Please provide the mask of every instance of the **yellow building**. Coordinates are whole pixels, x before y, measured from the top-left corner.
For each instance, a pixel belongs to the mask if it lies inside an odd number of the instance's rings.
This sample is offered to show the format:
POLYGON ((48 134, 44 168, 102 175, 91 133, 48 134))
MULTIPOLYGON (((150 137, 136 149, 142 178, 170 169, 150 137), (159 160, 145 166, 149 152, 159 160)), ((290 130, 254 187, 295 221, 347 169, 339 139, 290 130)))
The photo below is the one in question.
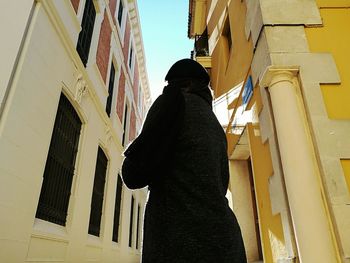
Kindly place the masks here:
POLYGON ((0 258, 0 263, 37 262, 140 262, 142 220, 147 190, 131 191, 124 187, 119 175, 124 146, 136 136, 151 100, 150 96, 138 10, 136 0, 29 0, 23 1, 4 1, 0 12, 1 52, 0 71, 0 258))
POLYGON ((348 62, 350 58, 349 40, 350 36, 350 2, 345 0, 190 0, 188 37, 195 39, 194 58, 210 70, 212 87, 215 95, 214 109, 226 130, 230 163, 232 204, 242 229, 249 261, 321 263, 350 262, 350 102, 350 67, 348 62))

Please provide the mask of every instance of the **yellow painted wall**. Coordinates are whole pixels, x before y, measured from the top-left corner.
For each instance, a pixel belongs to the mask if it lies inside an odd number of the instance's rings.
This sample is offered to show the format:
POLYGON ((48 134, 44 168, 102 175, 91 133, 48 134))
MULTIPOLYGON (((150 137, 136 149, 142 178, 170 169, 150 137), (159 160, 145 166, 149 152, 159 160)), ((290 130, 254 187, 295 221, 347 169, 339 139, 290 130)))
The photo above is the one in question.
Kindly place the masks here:
POLYGON ((350 7, 350 4, 349 0, 316 0, 318 6, 323 8, 326 7, 350 7))
POLYGON ((349 191, 350 193, 350 159, 343 159, 342 161, 341 159, 341 164, 343 169, 346 181, 348 186, 349 191))
MULTIPOLYGON (((211 84, 217 98, 244 80, 250 69, 253 53, 253 49, 252 40, 248 39, 245 33, 245 29, 247 6, 245 1, 235 0, 229 1, 209 1, 208 4, 209 11, 208 16, 208 32, 210 37, 209 42, 211 49, 212 66, 211 73, 211 84), (232 47, 231 52, 228 52, 226 39, 221 35, 227 16, 229 16, 232 42, 232 47)), ((281 218, 280 214, 273 215, 272 212, 269 188, 269 179, 273 174, 273 169, 269 145, 269 143, 262 144, 260 135, 257 131, 260 127, 253 127, 251 123, 247 125, 249 141, 256 194, 263 254, 265 263, 273 262, 277 262, 277 259, 284 257, 278 253, 284 253, 285 243, 281 218)), ((248 110, 253 103, 257 103, 257 109, 259 113, 262 108, 261 96, 259 89, 255 89, 252 99, 248 106, 248 110)), ((228 137, 228 144, 233 143, 233 136, 228 137)), ((234 190, 232 189, 234 200, 238 198, 234 190)), ((250 247, 255 244, 249 244, 250 247)))
POLYGON ((320 7, 326 6, 328 7, 332 6, 338 8, 321 8, 320 11, 323 22, 323 27, 307 28, 305 29, 311 53, 312 52, 327 52, 332 54, 335 60, 341 79, 341 85, 321 85, 322 92, 329 118, 334 119, 350 119, 350 105, 349 101, 350 95, 350 50, 349 46, 350 40, 350 9, 338 7, 342 4, 350 6, 349 1, 331 1, 319 0, 318 3, 320 7))
POLYGON ((212 64, 211 79, 212 87, 215 93, 216 98, 220 96, 238 84, 243 81, 249 69, 253 54, 253 47, 251 41, 247 40, 245 32, 246 3, 239 0, 232 0, 229 5, 223 5, 224 1, 218 1, 218 4, 211 15, 208 24, 208 32, 210 37, 217 38, 209 40, 216 43, 216 44, 211 55, 212 57, 212 64), (231 33, 232 46, 230 54, 228 51, 227 43, 221 33, 223 29, 227 16, 229 16, 231 33))
POLYGON ((261 237, 263 245, 264 262, 273 262, 277 255, 272 254, 279 251, 279 247, 272 247, 277 245, 283 246, 285 244, 280 214, 272 215, 271 203, 268 184, 269 182, 269 177, 273 175, 273 169, 269 146, 268 142, 262 144, 258 126, 253 127, 252 123, 247 125, 248 131, 248 135, 251 153, 252 167, 253 169, 254 181, 256 188, 257 201, 261 232, 261 237))
POLYGON ((207 6, 206 0, 198 1, 194 0, 194 23, 193 34, 196 35, 201 35, 204 31, 206 26, 206 22, 207 6))

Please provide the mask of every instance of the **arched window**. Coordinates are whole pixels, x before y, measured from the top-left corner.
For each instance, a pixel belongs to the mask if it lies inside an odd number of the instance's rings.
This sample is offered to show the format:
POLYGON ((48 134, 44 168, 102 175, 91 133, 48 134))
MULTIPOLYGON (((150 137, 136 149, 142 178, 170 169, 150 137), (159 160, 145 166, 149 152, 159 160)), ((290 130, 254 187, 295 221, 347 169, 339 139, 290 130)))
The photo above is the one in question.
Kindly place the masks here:
POLYGON ((73 178, 81 128, 81 121, 75 110, 67 98, 62 94, 61 94, 50 145, 45 167, 43 178, 43 182, 36 214, 36 217, 48 221, 64 226, 66 224, 66 220, 72 183, 73 178))

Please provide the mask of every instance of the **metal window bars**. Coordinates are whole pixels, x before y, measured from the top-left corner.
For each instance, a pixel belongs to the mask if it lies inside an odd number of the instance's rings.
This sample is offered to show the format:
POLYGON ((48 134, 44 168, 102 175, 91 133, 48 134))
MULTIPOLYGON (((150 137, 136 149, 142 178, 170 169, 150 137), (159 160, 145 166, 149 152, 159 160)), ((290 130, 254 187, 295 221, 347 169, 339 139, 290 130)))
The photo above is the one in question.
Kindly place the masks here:
POLYGON ((66 97, 62 93, 61 95, 57 113, 47 159, 44 172, 42 186, 36 213, 36 217, 50 222, 65 226, 70 195, 75 166, 75 162, 77 153, 81 127, 81 121, 75 110, 66 97))
POLYGON ((79 34, 77 45, 77 51, 81 59, 84 66, 86 66, 88 59, 93 32, 96 14, 96 11, 93 2, 93 0, 86 0, 81 27, 83 28, 79 34))
POLYGON ((100 236, 100 230, 103 204, 106 175, 108 160, 102 149, 99 146, 98 151, 96 166, 94 181, 92 198, 90 215, 89 228, 88 233, 96 236, 100 236))

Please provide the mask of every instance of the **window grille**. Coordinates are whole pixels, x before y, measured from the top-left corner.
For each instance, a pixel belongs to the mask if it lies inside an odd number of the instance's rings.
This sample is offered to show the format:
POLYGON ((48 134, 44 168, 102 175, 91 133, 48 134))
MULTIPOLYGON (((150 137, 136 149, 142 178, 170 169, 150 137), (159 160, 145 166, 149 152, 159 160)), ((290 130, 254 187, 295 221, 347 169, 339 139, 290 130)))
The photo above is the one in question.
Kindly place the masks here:
POLYGON ((81 27, 83 28, 79 34, 79 36, 77 46, 77 51, 81 59, 84 66, 86 66, 88 59, 93 32, 96 14, 96 11, 93 2, 93 0, 86 0, 81 27))
POLYGON ((120 28, 122 24, 123 12, 124 9, 123 2, 122 0, 119 1, 118 16, 118 21, 120 28))
POLYGON ((113 92, 115 77, 115 70, 113 62, 111 64, 110 78, 109 81, 108 96, 106 106, 106 112, 109 117, 110 117, 111 112, 111 108, 112 102, 113 92))
POLYGON ((55 121, 44 172, 42 186, 36 213, 36 217, 50 222, 65 226, 70 195, 75 166, 76 157, 78 149, 79 138, 81 129, 81 121, 75 110, 66 97, 62 93, 61 95, 55 121))
POLYGON ((122 190, 122 180, 119 174, 118 175, 118 179, 116 189, 115 207, 114 214, 113 235, 112 240, 116 242, 118 242, 119 236, 120 215, 121 204, 122 190))
POLYGON ((128 112, 128 106, 126 103, 125 106, 124 116, 123 127, 123 131, 122 142, 122 146, 126 145, 125 144, 126 136, 127 132, 126 128, 127 129, 128 112))
POLYGON ((100 229, 102 213, 103 201, 107 167, 108 161, 106 156, 101 148, 99 146, 96 164, 95 174, 94 181, 92 198, 91 205, 90 217, 89 228, 88 233, 96 236, 100 236, 100 229))
POLYGON ((131 46, 130 47, 129 62, 128 64, 130 69, 132 69, 133 59, 133 50, 132 43, 130 43, 131 46))
POLYGON ((140 205, 138 205, 137 212, 137 222, 136 237, 136 249, 140 248, 139 247, 139 232, 140 222, 141 224, 140 219, 140 205))
POLYGON ((130 217, 129 234, 129 247, 132 247, 133 235, 133 222, 134 206, 134 198, 132 194, 131 203, 130 217))
POLYGON ((208 38, 208 35, 207 30, 206 28, 202 34, 203 35, 196 35, 195 38, 195 55, 196 57, 203 56, 209 56, 208 38))

